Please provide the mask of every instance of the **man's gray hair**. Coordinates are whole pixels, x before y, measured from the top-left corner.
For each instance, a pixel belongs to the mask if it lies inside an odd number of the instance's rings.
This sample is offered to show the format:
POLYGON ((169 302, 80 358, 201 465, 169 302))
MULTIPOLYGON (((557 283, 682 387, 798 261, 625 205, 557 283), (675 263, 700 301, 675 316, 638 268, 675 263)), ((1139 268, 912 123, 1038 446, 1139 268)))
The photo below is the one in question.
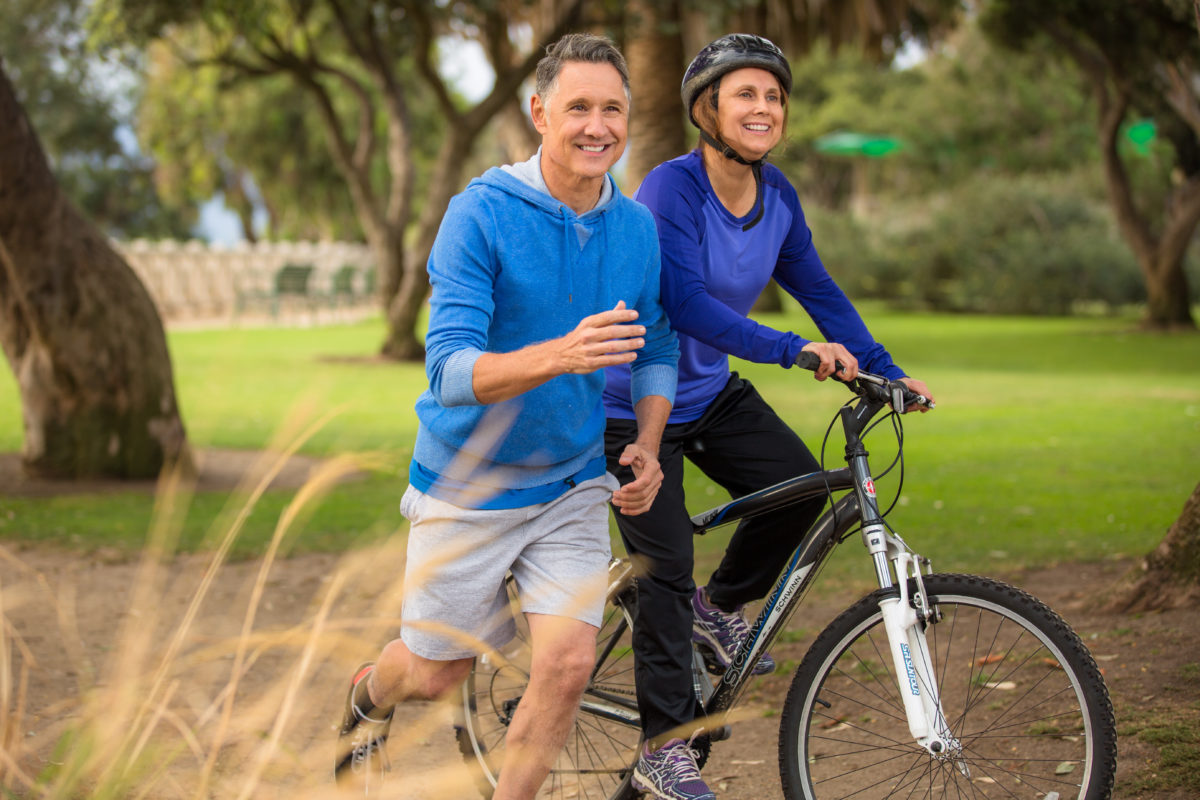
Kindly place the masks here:
POLYGON ((584 33, 574 33, 566 35, 547 48, 547 53, 538 63, 535 75, 536 86, 535 90, 538 95, 544 97, 551 93, 556 87, 558 77, 565 63, 572 62, 597 63, 607 63, 612 65, 620 75, 627 101, 630 99, 630 86, 626 59, 608 37, 584 33))

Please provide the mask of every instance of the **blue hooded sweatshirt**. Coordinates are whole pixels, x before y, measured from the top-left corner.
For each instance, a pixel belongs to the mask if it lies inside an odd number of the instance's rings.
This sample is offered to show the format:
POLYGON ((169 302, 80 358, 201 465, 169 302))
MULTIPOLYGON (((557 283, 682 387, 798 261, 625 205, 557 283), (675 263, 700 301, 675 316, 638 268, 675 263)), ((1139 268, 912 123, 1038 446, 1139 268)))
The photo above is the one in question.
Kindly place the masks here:
POLYGON ((505 353, 568 334, 587 316, 613 309, 620 300, 639 312, 637 323, 646 326, 645 343, 632 365, 631 404, 650 394, 674 399, 678 345, 660 303, 658 236, 649 210, 616 192, 609 176, 597 207, 581 216, 547 192, 540 171, 540 150, 530 161, 510 167, 489 169, 449 203, 427 265, 432 289, 425 369, 431 386, 416 402, 419 427, 409 479, 418 489, 457 505, 479 508, 514 508, 552 500, 577 482, 604 474, 603 437, 605 415, 601 399, 606 379, 603 369, 587 375, 564 374, 510 400, 481 406, 472 389, 473 365, 483 352, 505 353))

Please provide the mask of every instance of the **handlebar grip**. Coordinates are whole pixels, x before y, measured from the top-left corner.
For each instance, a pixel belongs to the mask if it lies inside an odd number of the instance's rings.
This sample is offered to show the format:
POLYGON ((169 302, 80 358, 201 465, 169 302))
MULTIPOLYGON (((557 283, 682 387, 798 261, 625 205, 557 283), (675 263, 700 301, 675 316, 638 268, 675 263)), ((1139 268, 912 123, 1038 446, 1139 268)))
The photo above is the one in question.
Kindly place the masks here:
MULTIPOLYGON (((795 365, 800 368, 815 372, 820 367, 821 361, 820 357, 811 351, 801 351, 795 359, 795 365)), ((843 380, 836 375, 845 367, 841 362, 835 360, 835 371, 832 377, 836 380, 841 381, 843 380)))
POLYGON ((795 365, 803 369, 816 372, 820 365, 820 358, 814 353, 810 351, 801 351, 797 356, 795 360, 795 365))

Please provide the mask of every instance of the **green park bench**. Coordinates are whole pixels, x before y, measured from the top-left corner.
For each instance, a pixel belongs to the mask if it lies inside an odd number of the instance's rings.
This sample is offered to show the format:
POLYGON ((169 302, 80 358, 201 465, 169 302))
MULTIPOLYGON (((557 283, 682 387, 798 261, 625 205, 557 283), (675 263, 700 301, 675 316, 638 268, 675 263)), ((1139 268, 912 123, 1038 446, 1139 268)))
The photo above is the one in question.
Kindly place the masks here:
POLYGON ((245 311, 249 305, 265 302, 273 317, 277 317, 282 304, 292 302, 302 302, 311 312, 316 300, 311 290, 311 277, 316 268, 311 264, 286 263, 273 275, 270 287, 265 292, 253 289, 239 292, 237 299, 237 313, 245 311))
POLYGON ((278 316, 280 305, 285 302, 298 302, 302 303, 312 310, 315 299, 310 290, 310 280, 315 268, 310 264, 301 264, 289 263, 282 266, 274 277, 273 292, 271 298, 271 312, 273 317, 278 316))
POLYGON ((355 285, 355 278, 358 272, 357 266, 350 264, 344 264, 333 274, 330 290, 330 299, 335 307, 343 304, 352 305, 360 298, 355 285))
POLYGON ((374 302, 376 273, 375 268, 361 269, 356 264, 344 264, 332 275, 329 298, 333 306, 337 307, 342 305, 353 306, 374 302), (362 276, 361 283, 357 280, 360 272, 362 276))

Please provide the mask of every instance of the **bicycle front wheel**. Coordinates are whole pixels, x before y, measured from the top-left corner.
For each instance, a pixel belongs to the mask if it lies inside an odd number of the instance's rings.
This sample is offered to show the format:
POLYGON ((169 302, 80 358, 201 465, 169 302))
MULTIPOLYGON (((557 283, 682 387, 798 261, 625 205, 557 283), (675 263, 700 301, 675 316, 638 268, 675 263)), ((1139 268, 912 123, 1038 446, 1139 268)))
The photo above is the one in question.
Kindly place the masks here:
MULTIPOLYGON (((942 708, 958 748, 934 757, 910 736, 876 594, 866 597, 844 612, 817 638, 795 675, 782 714, 780 740, 781 777, 787 798, 968 797, 1026 799, 1108 798, 1111 794, 1116 762, 1115 722, 1108 693, 1094 660, 1075 632, 1052 610, 1027 593, 997 581, 967 575, 932 575, 923 579, 930 601, 942 618, 925 629, 942 708)), ((915 581, 910 581, 910 596, 916 595, 915 581)))
MULTIPOLYGON (((611 595, 597 640, 597 659, 570 736, 536 798, 540 799, 593 798, 600 800, 623 800, 632 796, 629 786, 630 774, 642 740, 636 703, 631 633, 636 597, 634 587, 629 583, 611 595)), ((507 730, 529 680, 530 647, 523 615, 518 614, 518 636, 503 652, 503 659, 479 656, 463 688, 462 718, 457 728, 459 747, 468 764, 474 768, 482 797, 491 798, 502 766, 507 730)), ((509 588, 515 602, 515 588, 510 579, 509 588)))

